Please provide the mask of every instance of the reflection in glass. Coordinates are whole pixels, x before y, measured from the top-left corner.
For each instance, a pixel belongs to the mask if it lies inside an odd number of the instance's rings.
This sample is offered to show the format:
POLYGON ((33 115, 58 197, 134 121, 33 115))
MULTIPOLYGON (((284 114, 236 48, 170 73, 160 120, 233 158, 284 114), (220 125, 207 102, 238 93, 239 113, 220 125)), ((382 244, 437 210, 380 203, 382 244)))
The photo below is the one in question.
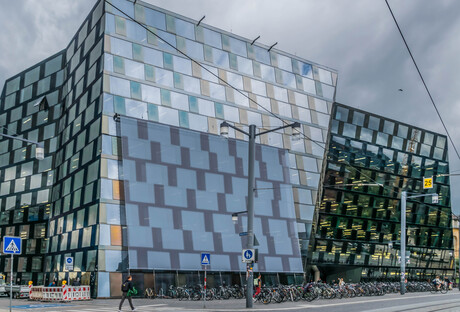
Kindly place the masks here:
POLYGON ((373 116, 369 116, 369 119, 368 128, 378 131, 379 130, 380 120, 379 118, 373 116))
POLYGON ((195 40, 195 27, 192 23, 184 21, 184 20, 176 18, 174 18, 175 22, 175 28, 176 34, 189 39, 194 40, 195 40))
POLYGON ((251 60, 238 56, 237 55, 238 71, 239 71, 248 75, 253 75, 253 64, 251 60))

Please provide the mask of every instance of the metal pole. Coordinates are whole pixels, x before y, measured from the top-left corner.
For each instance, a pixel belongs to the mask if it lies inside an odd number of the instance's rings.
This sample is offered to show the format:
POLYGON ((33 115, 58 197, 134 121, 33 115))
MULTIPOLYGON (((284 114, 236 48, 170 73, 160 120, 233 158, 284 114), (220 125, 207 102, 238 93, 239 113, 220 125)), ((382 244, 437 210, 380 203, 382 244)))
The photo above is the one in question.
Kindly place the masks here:
POLYGON ((401 267, 401 280, 400 291, 401 295, 404 295, 406 291, 405 286, 405 276, 406 254, 406 207, 407 193, 408 192, 404 191, 401 194, 401 224, 400 245, 401 267))
POLYGON ((13 279, 13 253, 11 253, 11 263, 10 270, 11 268, 10 273, 11 274, 10 281, 10 306, 9 311, 11 312, 12 310, 12 295, 13 279))
POLYGON ((207 280, 207 274, 206 267, 207 267, 205 264, 204 269, 204 303, 203 308, 206 308, 206 296, 207 280))
MULTIPOLYGON (((255 149, 256 125, 249 125, 249 143, 248 166, 248 204, 247 208, 248 212, 248 222, 247 229, 248 233, 247 240, 247 249, 253 249, 254 245, 254 233, 253 229, 254 215, 254 208, 253 204, 254 194, 254 171, 255 153, 255 149)), ((247 283, 246 308, 253 308, 253 274, 252 263, 249 263, 247 267, 249 271, 247 283)))

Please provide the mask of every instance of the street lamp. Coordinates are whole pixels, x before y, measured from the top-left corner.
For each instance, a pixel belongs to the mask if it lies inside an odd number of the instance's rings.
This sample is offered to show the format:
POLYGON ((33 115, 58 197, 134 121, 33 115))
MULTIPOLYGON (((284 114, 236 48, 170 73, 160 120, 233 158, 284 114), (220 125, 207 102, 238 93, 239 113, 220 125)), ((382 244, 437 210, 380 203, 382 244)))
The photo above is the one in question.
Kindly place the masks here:
POLYGON ((238 221, 238 215, 243 213, 247 213, 249 211, 245 210, 247 211, 243 211, 232 213, 232 221, 235 225, 238 221))
MULTIPOLYGON (((254 218, 254 173, 255 151, 255 138, 258 136, 286 128, 291 127, 297 139, 300 135, 300 123, 296 122, 272 129, 256 133, 256 125, 253 124, 249 125, 249 131, 247 132, 236 127, 224 121, 220 126, 220 134, 224 137, 228 138, 229 128, 233 129, 248 136, 249 140, 248 167, 248 198, 247 207, 248 221, 247 228, 248 236, 246 249, 253 249, 254 245, 254 232, 253 228, 254 218)), ((253 272, 249 268, 253 266, 251 262, 247 264, 247 270, 249 274, 247 282, 246 308, 253 308, 253 272)), ((232 220, 237 220, 238 213, 232 215, 232 220)))
POLYGON ((35 153, 35 158, 39 160, 43 160, 44 158, 44 147, 43 142, 40 142, 36 144, 35 153))
POLYGON ((405 278, 406 260, 406 207, 407 199, 430 196, 433 198, 433 202, 437 203, 438 197, 437 199, 438 194, 435 193, 431 194, 424 194, 408 196, 406 191, 402 191, 401 196, 401 223, 400 246, 400 253, 401 259, 400 268, 401 271, 400 292, 403 296, 406 292, 405 278))
POLYGON ((453 278, 455 283, 457 273, 458 273, 459 278, 458 287, 460 292, 460 220, 459 216, 458 216, 453 213, 451 214, 457 218, 457 222, 456 223, 459 235, 457 241, 458 246, 457 246, 459 254, 459 260, 458 269, 459 271, 457 272, 455 254, 455 245, 454 247, 454 251, 453 255, 454 261, 454 276, 453 278))
POLYGON ((35 158, 39 160, 43 160, 44 158, 44 146, 43 142, 37 142, 25 139, 20 137, 4 134, 0 134, 0 136, 3 136, 7 138, 14 139, 29 143, 35 145, 35 158))

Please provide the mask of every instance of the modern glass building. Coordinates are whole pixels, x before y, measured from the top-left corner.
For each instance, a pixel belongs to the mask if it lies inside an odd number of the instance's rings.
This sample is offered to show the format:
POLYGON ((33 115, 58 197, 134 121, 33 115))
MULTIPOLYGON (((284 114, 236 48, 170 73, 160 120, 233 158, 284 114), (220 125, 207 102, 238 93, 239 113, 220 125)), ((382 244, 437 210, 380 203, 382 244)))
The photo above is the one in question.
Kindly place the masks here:
MULTIPOLYGON (((54 278, 71 280, 79 276, 84 284, 92 284, 95 296, 104 297, 120 295, 120 285, 124 276, 131 272, 138 288, 165 287, 170 284, 194 284, 201 278, 200 252, 211 252, 208 283, 240 283, 246 274, 240 258, 246 237, 237 235, 247 229, 244 213, 235 226, 231 220, 232 213, 246 210, 247 170, 247 137, 231 131, 229 140, 219 136, 219 123, 226 121, 244 129, 253 123, 261 130, 273 129, 287 122, 300 122, 305 139, 293 142, 290 128, 259 136, 256 149, 255 233, 259 242, 259 261, 254 270, 264 273, 266 282, 287 282, 303 278, 317 193, 337 75, 334 70, 235 35, 139 1, 112 0, 98 1, 66 49, 6 81, 0 101, 0 125, 2 132, 45 144, 45 160, 33 158, 35 146, 0 136, 0 235, 15 235, 24 238, 25 252, 14 259, 15 278, 21 283, 43 284, 54 278), (65 271, 64 260, 67 256, 74 257, 75 266, 72 272, 65 271)), ((11 264, 8 257, 0 256, 0 271, 7 273, 11 264)))
POLYGON ((342 277, 354 281, 384 278, 399 278, 400 206, 401 191, 406 190, 409 195, 439 193, 439 203, 433 205, 431 196, 407 199, 407 248, 410 252, 409 263, 406 268, 408 279, 424 279, 453 274, 452 226, 450 197, 448 156, 446 136, 392 120, 350 107, 335 103, 332 111, 327 155, 322 175, 322 192, 315 219, 310 249, 308 273, 329 281, 342 277), (433 189, 423 189, 423 177, 434 177, 433 189))

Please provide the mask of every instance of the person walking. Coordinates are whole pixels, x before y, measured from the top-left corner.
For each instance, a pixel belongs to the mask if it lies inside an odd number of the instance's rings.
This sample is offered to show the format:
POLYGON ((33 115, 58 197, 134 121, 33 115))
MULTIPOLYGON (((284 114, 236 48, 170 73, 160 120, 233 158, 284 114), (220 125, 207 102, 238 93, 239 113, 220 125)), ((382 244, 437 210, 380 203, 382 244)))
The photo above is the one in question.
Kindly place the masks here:
POLYGON ((132 310, 132 311, 136 311, 137 309, 133 306, 131 297, 135 290, 132 283, 132 277, 130 274, 125 281, 123 283, 121 288, 122 292, 122 297, 121 301, 119 305, 119 312, 123 311, 122 310, 122 306, 126 298, 127 298, 129 303, 132 310))
POLYGON ((260 272, 258 276, 255 280, 254 278, 254 284, 256 287, 256 291, 254 295, 254 297, 258 297, 256 296, 259 295, 261 291, 261 286, 262 280, 260 272))

